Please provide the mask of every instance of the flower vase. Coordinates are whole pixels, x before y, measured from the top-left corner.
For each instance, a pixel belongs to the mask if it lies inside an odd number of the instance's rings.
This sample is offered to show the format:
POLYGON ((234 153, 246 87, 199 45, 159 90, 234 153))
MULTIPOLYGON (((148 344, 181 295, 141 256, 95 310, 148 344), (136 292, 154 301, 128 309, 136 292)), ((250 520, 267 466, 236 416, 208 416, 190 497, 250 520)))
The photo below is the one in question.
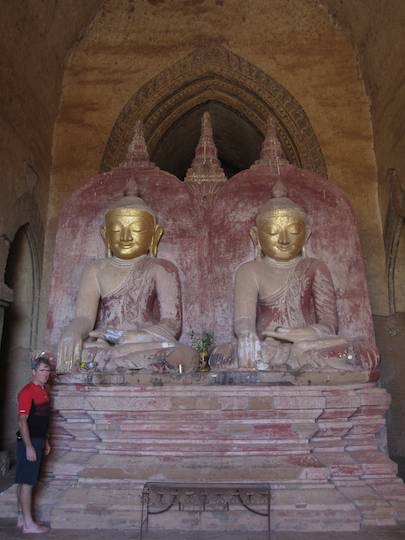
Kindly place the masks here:
POLYGON ((209 369, 208 360, 209 356, 207 351, 205 351, 199 353, 199 371, 209 371, 209 369))

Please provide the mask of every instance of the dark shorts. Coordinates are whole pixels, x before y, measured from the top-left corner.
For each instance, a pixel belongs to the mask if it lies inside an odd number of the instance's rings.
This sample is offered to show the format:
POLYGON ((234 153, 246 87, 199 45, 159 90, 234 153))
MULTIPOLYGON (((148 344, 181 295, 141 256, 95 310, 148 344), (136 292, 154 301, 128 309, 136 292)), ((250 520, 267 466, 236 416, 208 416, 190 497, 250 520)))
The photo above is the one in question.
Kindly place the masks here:
POLYGON ((16 478, 15 480, 17 484, 27 484, 33 486, 37 484, 39 478, 40 470, 44 453, 45 439, 41 438, 32 438, 31 441, 36 451, 37 458, 35 462, 31 462, 26 459, 26 448, 23 440, 17 440, 16 455, 17 460, 16 467, 16 478))

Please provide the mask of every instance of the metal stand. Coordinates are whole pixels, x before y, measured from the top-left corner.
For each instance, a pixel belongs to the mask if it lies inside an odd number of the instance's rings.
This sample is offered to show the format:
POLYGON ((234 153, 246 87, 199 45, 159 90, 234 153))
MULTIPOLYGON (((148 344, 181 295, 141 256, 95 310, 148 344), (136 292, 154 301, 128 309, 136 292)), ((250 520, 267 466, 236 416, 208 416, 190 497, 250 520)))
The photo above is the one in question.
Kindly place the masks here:
POLYGON ((142 503, 140 533, 140 540, 142 540, 149 527, 149 516, 161 514, 168 511, 178 502, 179 510, 183 510, 186 504, 181 500, 185 497, 187 501, 198 499, 199 511, 206 511, 210 495, 221 499, 221 504, 225 510, 229 510, 229 502, 226 498, 227 495, 229 500, 236 497, 242 506, 250 512, 267 518, 267 539, 271 540, 271 520, 270 516, 271 496, 271 485, 268 483, 252 483, 248 484, 240 483, 207 483, 199 482, 195 483, 173 482, 148 482, 144 484, 142 495, 142 503), (266 510, 265 512, 254 509, 250 501, 252 494, 260 494, 265 497, 266 505, 266 510), (163 507, 156 510, 151 510, 151 494, 159 495, 163 504, 164 495, 168 495, 170 499, 164 503, 163 507), (248 497, 249 503, 243 498, 248 497))

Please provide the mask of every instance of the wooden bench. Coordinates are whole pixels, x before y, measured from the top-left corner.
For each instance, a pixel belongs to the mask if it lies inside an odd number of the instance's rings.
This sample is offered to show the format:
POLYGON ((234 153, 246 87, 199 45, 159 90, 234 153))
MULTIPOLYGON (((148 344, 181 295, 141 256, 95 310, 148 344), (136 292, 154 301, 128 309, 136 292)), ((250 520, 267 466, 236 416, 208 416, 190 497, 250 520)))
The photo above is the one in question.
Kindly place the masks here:
POLYGON ((149 522, 149 516, 154 515, 161 514, 171 509, 177 501, 179 510, 183 510, 186 503, 183 501, 197 500, 199 506, 198 511, 206 511, 209 503, 209 497, 216 496, 222 498, 221 503, 225 510, 229 510, 229 501, 236 498, 243 507, 249 511, 256 514, 267 518, 267 538, 270 540, 270 532, 271 528, 270 517, 271 487, 269 483, 236 483, 232 482, 228 483, 224 482, 213 483, 209 482, 145 482, 142 493, 142 503, 140 533, 140 540, 142 540, 144 533, 148 532, 149 522), (264 496, 266 511, 262 511, 252 508, 251 503, 252 496, 259 494, 264 496), (162 507, 157 509, 152 509, 151 496, 160 497, 161 501, 162 507), (164 496, 169 496, 169 501, 163 502, 164 496))

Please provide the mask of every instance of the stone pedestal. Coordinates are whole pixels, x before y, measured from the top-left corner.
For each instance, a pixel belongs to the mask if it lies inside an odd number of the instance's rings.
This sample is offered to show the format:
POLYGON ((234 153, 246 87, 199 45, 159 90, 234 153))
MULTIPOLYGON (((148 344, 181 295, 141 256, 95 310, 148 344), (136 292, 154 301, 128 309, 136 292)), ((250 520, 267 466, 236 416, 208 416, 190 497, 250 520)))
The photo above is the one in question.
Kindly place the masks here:
MULTIPOLYGON (((252 385, 182 384, 181 376, 175 380, 161 376, 152 384, 58 384, 53 387, 54 411, 52 430, 53 457, 47 460, 43 484, 36 502, 43 518, 49 519, 53 528, 138 528, 140 518, 140 492, 145 481, 251 482, 270 482, 272 487, 271 527, 275 530, 319 531, 324 530, 355 530, 365 526, 387 526, 405 518, 405 487, 396 476, 396 467, 383 450, 385 424, 384 415, 390 402, 386 391, 370 383, 360 383, 342 386, 303 386, 260 384, 252 385)), ((151 528, 266 530, 266 520, 236 506, 225 512, 198 512, 173 510, 151 519, 151 528)), ((0 495, 0 516, 11 517, 15 511, 14 490, 0 495)))

